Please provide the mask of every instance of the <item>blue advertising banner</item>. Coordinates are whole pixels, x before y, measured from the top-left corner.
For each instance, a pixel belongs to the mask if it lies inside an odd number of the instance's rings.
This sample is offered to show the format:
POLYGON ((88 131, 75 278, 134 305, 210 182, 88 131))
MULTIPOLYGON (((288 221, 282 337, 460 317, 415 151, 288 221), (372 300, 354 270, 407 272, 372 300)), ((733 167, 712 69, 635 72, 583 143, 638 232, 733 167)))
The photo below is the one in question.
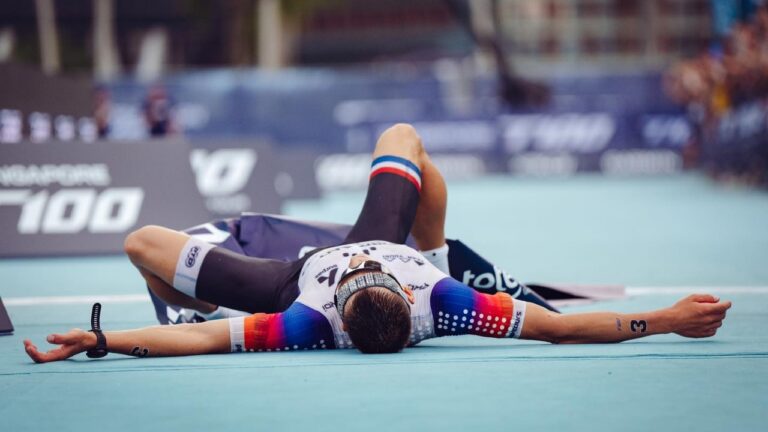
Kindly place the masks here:
MULTIPOLYGON (((182 133, 194 142, 215 137, 257 137, 281 144, 281 148, 311 148, 319 153, 366 153, 372 150, 379 134, 395 122, 414 123, 430 152, 479 154, 493 158, 523 155, 523 161, 515 164, 533 167, 525 160, 569 156, 575 157, 578 172, 600 170, 606 165, 616 168, 633 163, 616 163, 617 159, 635 161, 646 151, 652 151, 643 163, 664 160, 662 171, 670 167, 678 169, 681 164, 671 161, 692 138, 691 126, 683 110, 663 96, 660 74, 592 75, 554 77, 550 81, 552 100, 548 106, 527 110, 516 110, 505 107, 495 94, 495 81, 485 78, 471 78, 463 82, 447 82, 430 71, 395 74, 301 70, 274 74, 252 71, 221 71, 186 73, 169 77, 164 84, 167 93, 171 95, 174 115, 182 133), (616 151, 605 162, 602 157, 607 151, 616 151)), ((148 133, 141 114, 141 106, 151 88, 127 79, 110 85, 114 105, 113 130, 115 138, 140 138, 148 133)), ((536 171, 512 167, 511 172, 536 171)))

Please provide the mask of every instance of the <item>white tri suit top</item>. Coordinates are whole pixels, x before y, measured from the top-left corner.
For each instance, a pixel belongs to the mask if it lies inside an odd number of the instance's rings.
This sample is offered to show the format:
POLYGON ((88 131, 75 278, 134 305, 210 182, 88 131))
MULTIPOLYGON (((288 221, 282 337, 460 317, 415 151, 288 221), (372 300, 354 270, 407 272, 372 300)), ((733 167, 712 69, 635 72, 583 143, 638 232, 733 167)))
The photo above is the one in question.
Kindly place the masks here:
POLYGON ((352 343, 347 333, 342 330, 342 321, 334 304, 334 296, 341 273, 346 269, 352 256, 364 254, 388 267, 401 285, 411 287, 415 302, 411 306, 411 329, 410 346, 433 337, 467 334, 499 338, 520 336, 525 316, 525 302, 514 299, 506 293, 491 295, 480 293, 444 274, 410 246, 382 241, 366 241, 327 248, 312 255, 302 267, 298 282, 300 294, 293 304, 284 312, 272 314, 258 313, 250 316, 229 319, 232 351, 274 351, 310 349, 353 348, 352 343))

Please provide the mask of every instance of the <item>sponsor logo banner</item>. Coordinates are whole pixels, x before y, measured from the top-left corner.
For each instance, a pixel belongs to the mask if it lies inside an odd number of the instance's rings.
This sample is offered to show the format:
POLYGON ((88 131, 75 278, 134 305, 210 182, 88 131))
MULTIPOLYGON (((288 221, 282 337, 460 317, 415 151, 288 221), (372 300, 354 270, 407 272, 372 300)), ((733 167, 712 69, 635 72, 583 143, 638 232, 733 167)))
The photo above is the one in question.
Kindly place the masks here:
POLYGON ((523 153, 509 157, 507 167, 509 172, 516 175, 538 177, 566 177, 582 172, 591 172, 598 171, 608 175, 665 175, 681 171, 683 167, 683 159, 679 152, 667 149, 612 149, 596 154, 583 155, 567 153, 553 153, 531 152, 523 153))
POLYGON ((268 145, 260 143, 241 144, 236 146, 231 143, 224 143, 221 148, 210 149, 202 148, 193 149, 189 154, 189 162, 195 174, 197 188, 202 196, 211 217, 233 217, 248 211, 257 211, 267 213, 280 213, 283 195, 289 196, 300 182, 280 166, 280 161, 268 145))
POLYGON ((164 142, 98 143, 70 142, 62 145, 25 143, 0 146, 0 234, 4 240, 0 244, 0 256, 91 254, 121 252, 125 235, 138 227, 148 224, 157 224, 177 228, 189 226, 208 217, 187 161, 190 153, 183 142, 163 141, 164 142))

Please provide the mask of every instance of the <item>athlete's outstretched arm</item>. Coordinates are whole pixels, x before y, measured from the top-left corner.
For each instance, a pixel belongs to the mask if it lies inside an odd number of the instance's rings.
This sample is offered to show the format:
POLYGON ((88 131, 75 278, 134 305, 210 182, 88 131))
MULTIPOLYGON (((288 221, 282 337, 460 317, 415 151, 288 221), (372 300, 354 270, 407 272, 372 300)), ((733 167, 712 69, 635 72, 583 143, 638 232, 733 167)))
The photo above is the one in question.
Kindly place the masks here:
POLYGON ((706 294, 699 294, 688 296, 669 308, 648 312, 632 314, 623 314, 611 312, 599 312, 575 314, 557 314, 537 305, 514 299, 506 293, 482 294, 453 279, 445 278, 435 285, 430 300, 437 336, 468 334, 499 338, 510 337, 559 343, 600 343, 619 342, 655 334, 674 333, 687 337, 697 338, 714 336, 724 319, 731 303, 706 294))
POLYGON ((694 294, 679 301, 671 307, 649 312, 626 314, 607 312, 598 312, 574 314, 560 314, 554 313, 534 304, 526 304, 526 321, 521 334, 521 339, 543 340, 554 343, 603 343, 618 342, 658 334, 673 333, 690 338, 701 338, 714 336, 722 324, 731 305, 730 301, 720 302, 718 298, 704 294, 694 294))
MULTIPOLYGON (((104 332, 109 352, 124 354, 140 357, 181 356, 248 351, 272 351, 335 348, 333 331, 325 315, 298 302, 296 302, 284 312, 271 314, 258 313, 250 316, 188 324, 168 326, 156 326, 133 330, 104 332)), ((69 333, 48 335, 47 341, 60 347, 43 353, 29 340, 24 341, 26 353, 37 363, 42 363, 63 360, 96 347, 96 338, 93 333, 74 328, 69 333)))
MULTIPOLYGON (((138 357, 179 356, 230 352, 229 325, 225 319, 200 323, 169 326, 156 326, 139 329, 122 331, 104 331, 108 351, 138 357)), ((63 360, 96 347, 96 335, 76 328, 64 334, 52 334, 47 337, 47 342, 60 346, 43 353, 29 340, 24 341, 26 353, 37 363, 42 363, 63 360)))

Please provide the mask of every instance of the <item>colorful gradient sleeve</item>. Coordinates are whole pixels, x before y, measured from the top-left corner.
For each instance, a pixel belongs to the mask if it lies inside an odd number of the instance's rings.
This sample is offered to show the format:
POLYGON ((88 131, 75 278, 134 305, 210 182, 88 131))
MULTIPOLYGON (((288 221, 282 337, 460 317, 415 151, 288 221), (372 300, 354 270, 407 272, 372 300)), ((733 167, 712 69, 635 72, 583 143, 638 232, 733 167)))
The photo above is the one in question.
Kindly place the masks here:
POLYGON ((320 313, 296 301, 285 311, 281 313, 271 314, 258 313, 250 316, 230 319, 230 339, 233 352, 254 351, 280 351, 318 349, 334 349, 335 345, 332 327, 325 317, 320 313))
POLYGON ((438 282, 433 289, 430 300, 434 321, 436 336, 443 336, 469 334, 487 337, 503 338, 510 337, 519 338, 521 333, 525 316, 525 302, 516 300, 506 293, 497 293, 493 295, 480 293, 452 278, 445 278, 438 282))

